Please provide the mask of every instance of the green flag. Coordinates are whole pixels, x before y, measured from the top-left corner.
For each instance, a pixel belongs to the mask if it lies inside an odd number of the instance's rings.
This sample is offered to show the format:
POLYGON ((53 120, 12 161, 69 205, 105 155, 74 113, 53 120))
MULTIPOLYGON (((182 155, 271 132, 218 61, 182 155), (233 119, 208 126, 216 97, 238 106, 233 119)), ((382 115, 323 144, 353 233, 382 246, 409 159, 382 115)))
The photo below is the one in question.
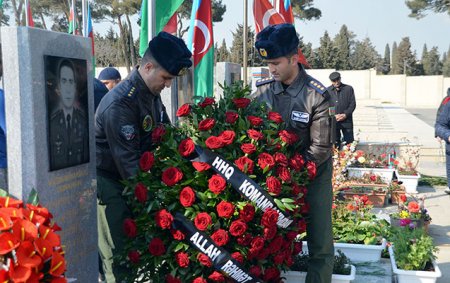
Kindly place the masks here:
MULTIPOLYGON (((155 35, 162 31, 164 27, 172 16, 178 9, 185 0, 155 0, 155 11, 154 13, 156 18, 155 25, 155 35)), ((149 11, 151 8, 148 2, 152 0, 143 0, 141 6, 141 19, 140 42, 140 46, 139 53, 142 57, 146 49, 147 49, 149 41, 151 40, 150 19, 151 11, 149 11)))
POLYGON ((3 0, 0 0, 0 9, 4 8, 2 7, 3 5, 3 0))

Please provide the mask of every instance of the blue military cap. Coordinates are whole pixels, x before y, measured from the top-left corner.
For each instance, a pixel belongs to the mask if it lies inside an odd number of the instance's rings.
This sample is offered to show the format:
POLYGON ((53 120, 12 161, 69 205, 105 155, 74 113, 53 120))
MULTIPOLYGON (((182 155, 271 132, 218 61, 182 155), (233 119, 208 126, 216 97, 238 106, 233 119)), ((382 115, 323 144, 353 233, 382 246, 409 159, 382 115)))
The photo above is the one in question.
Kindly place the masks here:
POLYGON ((192 54, 187 47, 183 40, 166 32, 161 32, 149 42, 149 48, 153 56, 160 65, 168 72, 172 75, 176 76, 180 76, 184 74, 187 69, 193 65, 191 60, 192 54))
POLYGON ((298 49, 299 40, 294 27, 292 24, 279 24, 277 25, 272 25, 268 26, 258 33, 256 39, 255 46, 260 56, 264 59, 272 59, 281 57, 289 54, 298 49))
POLYGON ((341 76, 339 72, 333 72, 329 75, 329 79, 332 81, 335 81, 341 78, 341 76))
POLYGON ((112 67, 107 67, 101 71, 98 77, 99 80, 121 80, 121 76, 118 70, 112 67))

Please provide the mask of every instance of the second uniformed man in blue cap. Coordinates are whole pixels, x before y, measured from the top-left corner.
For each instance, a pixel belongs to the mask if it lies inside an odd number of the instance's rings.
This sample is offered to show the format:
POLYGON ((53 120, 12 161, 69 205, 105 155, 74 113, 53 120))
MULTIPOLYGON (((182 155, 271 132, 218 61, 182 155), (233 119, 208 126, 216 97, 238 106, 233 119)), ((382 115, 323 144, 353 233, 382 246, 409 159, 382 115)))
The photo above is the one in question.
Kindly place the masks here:
POLYGON ((130 216, 130 212, 122 195, 124 187, 120 181, 133 176, 137 173, 139 159, 144 152, 152 149, 151 133, 159 123, 171 123, 161 100, 160 93, 165 87, 169 87, 175 77, 184 74, 186 69, 192 66, 191 54, 183 40, 165 32, 161 32, 151 40, 139 66, 124 80, 110 91, 101 101, 96 112, 95 132, 96 138, 98 213, 99 250, 107 283, 116 282, 119 275, 126 272, 113 257, 123 250, 125 235, 122 228, 124 220, 130 216))
POLYGON ((302 65, 298 63, 298 47, 299 41, 294 26, 290 24, 280 24, 266 27, 256 37, 255 47, 259 54, 266 62, 273 77, 256 83, 257 89, 254 95, 258 100, 265 102, 269 108, 280 113, 288 128, 298 135, 301 143, 300 152, 308 160, 314 161, 317 167, 317 176, 308 187, 306 199, 310 206, 309 212, 306 216, 307 226, 307 238, 309 254, 309 261, 306 282, 314 283, 331 282, 334 254, 331 219, 332 193, 332 145, 331 128, 333 121, 330 113, 329 94, 324 86, 306 73, 302 65))

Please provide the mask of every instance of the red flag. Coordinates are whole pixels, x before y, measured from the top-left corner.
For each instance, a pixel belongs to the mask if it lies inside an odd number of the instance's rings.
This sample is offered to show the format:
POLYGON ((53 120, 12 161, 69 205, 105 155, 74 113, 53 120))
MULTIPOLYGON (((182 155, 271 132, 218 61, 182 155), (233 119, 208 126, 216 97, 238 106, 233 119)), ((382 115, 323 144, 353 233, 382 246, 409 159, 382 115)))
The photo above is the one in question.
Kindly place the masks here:
POLYGON ((32 14, 30 3, 28 0, 27 10, 28 22, 28 26, 33 27, 34 27, 34 23, 33 19, 32 14))
POLYGON ((261 30, 270 25, 285 23, 285 21, 281 15, 275 10, 271 3, 267 0, 254 0, 253 9, 256 33, 259 33, 261 30))
POLYGON ((212 11, 211 0, 196 0, 193 4, 193 13, 195 8, 197 8, 196 12, 192 14, 191 21, 192 33, 189 34, 189 43, 193 43, 193 48, 192 52, 194 60, 194 69, 197 65, 208 52, 211 47, 213 47, 213 42, 212 15, 212 11))
POLYGON ((274 4, 277 12, 283 17, 286 23, 294 24, 294 18, 292 10, 291 1, 289 0, 275 0, 274 4))
POLYGON ((178 13, 174 13, 172 17, 170 19, 166 25, 162 30, 173 35, 176 35, 177 33, 177 23, 178 17, 177 19, 178 13))

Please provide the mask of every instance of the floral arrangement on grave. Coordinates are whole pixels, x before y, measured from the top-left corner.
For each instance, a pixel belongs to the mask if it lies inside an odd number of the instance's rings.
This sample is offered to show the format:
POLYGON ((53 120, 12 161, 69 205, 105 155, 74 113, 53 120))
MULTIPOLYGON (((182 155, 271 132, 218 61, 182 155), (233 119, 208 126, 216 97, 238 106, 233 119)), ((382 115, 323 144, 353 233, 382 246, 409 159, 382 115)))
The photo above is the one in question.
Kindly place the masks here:
POLYGON ((353 167, 364 168, 393 168, 399 164, 398 160, 397 160, 394 152, 389 154, 383 153, 378 155, 360 150, 356 150, 354 153, 354 158, 349 161, 349 166, 353 167))
MULTIPOLYGON (((338 248, 337 253, 334 257, 333 274, 350 275, 351 271, 351 263, 347 256, 338 248)), ((293 271, 307 272, 309 257, 308 253, 301 252, 300 254, 296 255, 294 259, 294 263, 291 268, 292 272, 293 271)))
POLYGON ((64 257, 64 251, 61 245, 60 236, 56 233, 62 229, 52 221, 53 216, 47 209, 36 203, 39 201, 33 192, 33 202, 25 204, 21 201, 8 196, 0 196, 0 282, 41 282, 62 283, 67 282, 64 273, 66 270, 66 263, 64 257))
POLYGON ((147 282, 150 278, 154 282, 222 282, 233 279, 239 282, 279 282, 280 271, 288 269, 293 263, 293 257, 301 251, 301 244, 294 241, 298 234, 305 232, 306 223, 302 215, 307 212, 308 207, 305 203, 306 186, 316 175, 316 165, 298 153, 299 137, 285 129, 280 113, 272 112, 248 98, 249 89, 234 85, 224 89, 224 98, 217 102, 212 98, 207 98, 195 105, 185 104, 178 109, 177 114, 181 121, 179 127, 160 126, 152 132, 152 139, 157 145, 157 149, 143 153, 140 162, 140 172, 129 181, 125 190, 134 218, 125 220, 124 228, 128 237, 126 254, 122 258, 130 270, 125 282, 147 282))
POLYGON ((346 145, 340 150, 334 146, 333 153, 333 177, 332 182, 334 191, 338 190, 347 180, 346 175, 348 165, 354 162, 355 156, 355 150, 358 142, 354 141, 353 143, 346 145))
POLYGON ((390 214, 391 219, 398 220, 398 224, 401 226, 409 226, 414 227, 418 225, 422 227, 423 223, 431 222, 431 218, 427 210, 424 206, 424 198, 420 199, 419 202, 416 199, 412 198, 409 201, 406 196, 400 196, 400 201, 398 205, 398 211, 394 213, 390 214))
MULTIPOLYGON (((399 165, 397 166, 397 170, 400 175, 410 175, 417 176, 418 174, 417 167, 419 163, 420 159, 420 147, 416 146, 406 146, 405 149, 401 155, 399 159, 399 165)), ((409 144, 411 143, 411 141, 403 137, 402 142, 409 144)))
POLYGON ((353 200, 345 202, 336 200, 333 205, 332 213, 333 231, 334 239, 337 242, 372 245, 379 244, 387 233, 390 224, 385 219, 379 219, 371 212, 372 206, 366 195, 361 196, 354 196, 353 200))
POLYGON ((388 185, 384 181, 380 176, 380 175, 372 173, 364 173, 362 177, 352 177, 348 178, 348 183, 359 184, 367 184, 384 185, 388 185))

